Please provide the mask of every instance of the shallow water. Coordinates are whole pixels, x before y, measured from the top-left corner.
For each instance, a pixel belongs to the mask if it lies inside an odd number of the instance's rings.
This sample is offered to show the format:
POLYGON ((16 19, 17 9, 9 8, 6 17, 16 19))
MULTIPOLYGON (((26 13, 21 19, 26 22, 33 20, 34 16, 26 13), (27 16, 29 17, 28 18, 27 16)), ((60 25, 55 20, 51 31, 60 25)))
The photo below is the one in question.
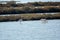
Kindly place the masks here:
POLYGON ((60 20, 51 20, 43 21, 39 20, 37 21, 23 21, 19 22, 21 21, 13 22, 0 22, 0 40, 60 40, 60 20))

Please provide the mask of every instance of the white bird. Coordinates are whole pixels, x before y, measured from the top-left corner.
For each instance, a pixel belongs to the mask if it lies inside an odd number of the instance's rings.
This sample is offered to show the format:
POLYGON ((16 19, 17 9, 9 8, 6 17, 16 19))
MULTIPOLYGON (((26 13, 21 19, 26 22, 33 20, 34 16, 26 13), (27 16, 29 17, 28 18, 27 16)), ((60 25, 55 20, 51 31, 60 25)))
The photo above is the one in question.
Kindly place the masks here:
POLYGON ((41 19, 41 21, 46 21, 46 19, 41 19))
POLYGON ((20 19, 19 22, 20 20, 20 25, 23 20, 21 19, 20 19))
POLYGON ((42 23, 47 23, 47 20, 45 19, 41 19, 42 23))

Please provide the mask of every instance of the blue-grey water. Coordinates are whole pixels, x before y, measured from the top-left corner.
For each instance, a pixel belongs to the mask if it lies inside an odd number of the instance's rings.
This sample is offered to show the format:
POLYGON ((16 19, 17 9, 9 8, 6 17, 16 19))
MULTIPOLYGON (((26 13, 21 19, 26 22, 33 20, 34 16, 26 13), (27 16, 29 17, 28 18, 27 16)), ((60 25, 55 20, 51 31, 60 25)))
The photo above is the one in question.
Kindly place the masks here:
POLYGON ((12 22, 0 22, 0 40, 60 40, 60 20, 47 20, 46 22, 39 20, 37 21, 25 21, 19 22, 21 21, 14 22, 16 21, 12 22))

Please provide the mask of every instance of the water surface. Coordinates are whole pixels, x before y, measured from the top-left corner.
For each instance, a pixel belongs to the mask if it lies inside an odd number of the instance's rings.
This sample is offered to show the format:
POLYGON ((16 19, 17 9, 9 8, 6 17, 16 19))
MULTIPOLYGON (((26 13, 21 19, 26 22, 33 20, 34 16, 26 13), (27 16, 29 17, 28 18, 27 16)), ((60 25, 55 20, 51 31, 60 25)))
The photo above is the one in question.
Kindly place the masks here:
POLYGON ((37 21, 25 21, 19 22, 21 21, 14 22, 16 21, 12 22, 0 22, 0 40, 60 40, 60 20, 47 20, 46 22, 39 20, 37 21))

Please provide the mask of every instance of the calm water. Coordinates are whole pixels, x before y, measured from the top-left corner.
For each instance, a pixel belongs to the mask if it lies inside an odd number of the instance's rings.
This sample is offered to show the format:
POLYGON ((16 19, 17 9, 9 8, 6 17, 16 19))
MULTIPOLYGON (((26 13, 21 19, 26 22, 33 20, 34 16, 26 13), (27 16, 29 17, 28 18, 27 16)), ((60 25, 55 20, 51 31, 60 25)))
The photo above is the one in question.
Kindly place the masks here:
POLYGON ((20 24, 20 21, 16 22, 0 22, 0 40, 60 40, 60 20, 47 20, 46 22, 42 21, 38 20, 40 21, 22 21, 20 24))

